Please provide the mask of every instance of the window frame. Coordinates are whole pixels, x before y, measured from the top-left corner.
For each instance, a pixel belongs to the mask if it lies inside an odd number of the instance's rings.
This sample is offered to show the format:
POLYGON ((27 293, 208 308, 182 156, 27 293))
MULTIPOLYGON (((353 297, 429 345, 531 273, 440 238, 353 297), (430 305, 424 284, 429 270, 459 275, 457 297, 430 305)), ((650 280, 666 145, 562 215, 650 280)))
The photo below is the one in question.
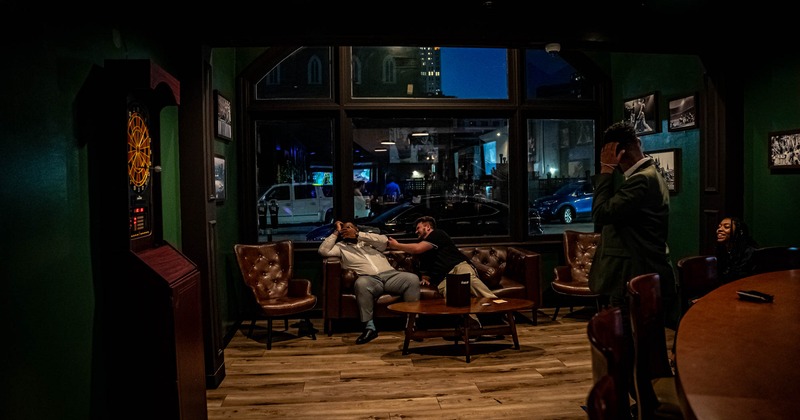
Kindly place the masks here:
MULTIPOLYGON (((331 47, 333 95, 331 99, 280 99, 256 100, 254 94, 255 84, 265 73, 298 47, 282 47, 270 48, 240 75, 239 91, 244 122, 243 127, 253 127, 256 121, 290 115, 292 119, 323 117, 334 119, 334 130, 333 165, 335 217, 353 213, 352 182, 353 161, 352 123, 353 118, 398 118, 420 116, 443 116, 457 118, 504 118, 509 120, 509 155, 527 156, 526 125, 527 119, 557 118, 594 119, 596 128, 607 125, 611 115, 609 102, 610 81, 584 54, 574 52, 568 53, 570 59, 580 63, 576 67, 587 64, 595 83, 595 100, 587 101, 525 99, 525 56, 527 49, 496 45, 490 48, 505 48, 508 55, 508 99, 414 98, 352 98, 353 68, 351 46, 331 47)), ((550 243, 560 239, 547 235, 529 235, 527 212, 511 211, 509 237, 459 237, 453 239, 458 243, 550 243)), ((509 208, 528 208, 527 175, 525 159, 509 159, 509 208), (514 182, 518 177, 526 182, 514 182)), ((249 129, 242 133, 243 140, 240 144, 243 165, 239 172, 242 191, 254 190, 254 175, 254 134, 249 129)), ((243 219, 242 236, 257 239, 257 227, 249 222, 256 207, 257 193, 241 197, 243 219)), ((299 242, 299 247, 317 248, 318 242, 299 242)))

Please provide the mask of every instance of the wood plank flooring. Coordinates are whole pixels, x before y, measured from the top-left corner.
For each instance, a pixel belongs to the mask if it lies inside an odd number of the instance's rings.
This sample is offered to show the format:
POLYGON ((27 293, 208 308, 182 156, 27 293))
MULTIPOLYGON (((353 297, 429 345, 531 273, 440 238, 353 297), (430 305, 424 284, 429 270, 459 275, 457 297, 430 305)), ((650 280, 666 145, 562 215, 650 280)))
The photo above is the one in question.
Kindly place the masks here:
POLYGON ((297 327, 283 332, 283 322, 275 322, 272 349, 266 350, 266 321, 259 321, 252 338, 245 337, 250 321, 245 322, 225 351, 226 376, 217 389, 207 390, 208 419, 443 419, 587 419, 583 406, 592 382, 591 359, 586 326, 592 310, 586 308, 556 321, 550 321, 551 309, 539 315, 537 327, 519 316, 517 325, 521 349, 515 351, 510 335, 503 340, 480 340, 472 345, 471 363, 466 363, 462 348, 445 339, 432 338, 410 343, 408 355, 402 355, 403 336, 402 323, 378 320, 379 337, 363 346, 354 344, 360 332, 357 326, 342 326, 330 337, 322 332, 322 319, 312 320, 319 331, 316 340, 306 337, 296 337, 297 327))

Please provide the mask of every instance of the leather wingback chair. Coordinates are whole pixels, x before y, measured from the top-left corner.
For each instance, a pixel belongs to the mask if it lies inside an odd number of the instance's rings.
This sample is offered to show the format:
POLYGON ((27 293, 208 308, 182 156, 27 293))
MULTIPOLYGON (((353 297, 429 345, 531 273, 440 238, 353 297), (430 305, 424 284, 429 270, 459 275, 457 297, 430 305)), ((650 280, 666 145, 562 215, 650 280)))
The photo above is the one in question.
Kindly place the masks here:
POLYGON ((680 259, 677 264, 679 291, 681 302, 681 308, 684 314, 692 304, 694 300, 699 298, 718 287, 721 284, 717 274, 717 260, 715 256, 707 255, 691 256, 680 259))
MULTIPOLYGON (((615 386, 614 405, 614 412, 612 416, 600 418, 619 419, 630 418, 630 407, 629 400, 630 380, 632 376, 632 350, 624 334, 623 317, 621 309, 617 307, 602 310, 593 316, 589 321, 587 327, 587 333, 591 348, 593 381, 597 383, 605 376, 612 378, 615 386)), ((610 407, 604 411, 609 414, 610 407)), ((590 403, 589 408, 593 409, 590 403)))
MULTIPOLYGON (((307 312, 316 305, 317 297, 311 293, 311 280, 294 278, 294 263, 293 244, 291 240, 280 241, 254 245, 238 244, 234 245, 235 254, 245 283, 250 289, 256 303, 268 321, 266 347, 271 350, 272 332, 272 322, 274 318, 283 318, 288 328, 288 316, 306 313, 303 318, 312 339, 316 340, 315 331, 312 326, 307 312)), ((253 318, 248 336, 252 335, 256 319, 253 318)))
POLYGON ((661 294, 660 277, 656 272, 633 277, 627 285, 629 295, 631 327, 634 351, 634 381, 639 419, 683 419, 674 375, 668 359, 666 339, 665 314, 661 294))
MULTIPOLYGON (((600 238, 600 233, 590 232, 580 232, 572 230, 565 230, 563 236, 564 254, 566 265, 554 267, 555 278, 551 285, 552 289, 565 299, 571 297, 594 298, 597 311, 601 310, 600 295, 590 290, 588 280, 589 272, 600 238)), ((556 321, 561 304, 557 300, 557 305, 552 319, 556 321)), ((569 311, 573 310, 572 303, 569 311)))

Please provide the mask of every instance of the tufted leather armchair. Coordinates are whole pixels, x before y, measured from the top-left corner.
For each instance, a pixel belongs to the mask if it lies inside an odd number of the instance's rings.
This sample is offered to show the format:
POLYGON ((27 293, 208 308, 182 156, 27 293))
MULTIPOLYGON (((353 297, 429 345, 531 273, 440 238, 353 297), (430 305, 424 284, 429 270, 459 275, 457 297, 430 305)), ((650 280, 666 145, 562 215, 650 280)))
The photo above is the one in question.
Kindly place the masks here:
MULTIPOLYGON (((509 246, 475 246, 473 247, 460 247, 461 252, 470 258, 481 279, 498 297, 519 298, 529 299, 534 302, 531 321, 536 324, 538 311, 541 304, 540 279, 540 253, 509 246)), ((353 286, 357 276, 354 271, 342 268, 339 258, 331 257, 323 259, 324 306, 323 312, 325 332, 331 335, 334 321, 344 319, 358 319, 359 313, 353 286)), ((420 276, 419 259, 414 255, 394 250, 389 250, 385 253, 390 263, 398 270, 413 272, 420 276)), ((374 317, 396 317, 402 315, 388 310, 387 305, 400 301, 403 297, 385 294, 378 298, 374 310, 374 317)), ((438 292, 436 285, 421 286, 421 299, 444 298, 438 292)))
MULTIPOLYGON (((599 295, 590 290, 588 280, 589 271, 600 239, 600 233, 590 232, 580 232, 572 230, 566 230, 563 234, 564 255, 567 265, 554 267, 555 278, 551 285, 554 291, 561 295, 595 298, 598 313, 600 310, 599 295)), ((556 320, 561 305, 558 302, 552 319, 556 320)))
MULTIPOLYGON (((311 309, 316 305, 317 297, 311 293, 311 280, 293 278, 294 274, 293 267, 294 262, 293 245, 292 241, 286 240, 255 245, 235 244, 234 248, 238 263, 245 283, 249 287, 258 306, 268 321, 266 349, 271 349, 272 327, 273 318, 283 318, 288 327, 288 316, 300 314, 311 309)), ((248 336, 252 334, 257 319, 253 319, 248 336)), ((304 319, 307 326, 312 325, 306 312, 304 319)), ((317 340, 312 326, 309 335, 315 340, 317 340)))

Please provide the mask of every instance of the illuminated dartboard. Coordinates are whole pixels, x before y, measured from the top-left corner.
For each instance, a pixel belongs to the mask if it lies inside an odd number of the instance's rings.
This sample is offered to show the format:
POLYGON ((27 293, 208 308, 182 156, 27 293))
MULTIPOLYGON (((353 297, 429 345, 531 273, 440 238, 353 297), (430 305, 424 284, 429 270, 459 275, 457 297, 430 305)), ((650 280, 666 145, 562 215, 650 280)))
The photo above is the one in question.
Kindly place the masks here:
POLYGON ((151 139, 146 121, 138 111, 132 111, 129 116, 127 137, 128 145, 128 172, 131 189, 136 192, 143 192, 147 187, 150 179, 151 155, 151 139))

